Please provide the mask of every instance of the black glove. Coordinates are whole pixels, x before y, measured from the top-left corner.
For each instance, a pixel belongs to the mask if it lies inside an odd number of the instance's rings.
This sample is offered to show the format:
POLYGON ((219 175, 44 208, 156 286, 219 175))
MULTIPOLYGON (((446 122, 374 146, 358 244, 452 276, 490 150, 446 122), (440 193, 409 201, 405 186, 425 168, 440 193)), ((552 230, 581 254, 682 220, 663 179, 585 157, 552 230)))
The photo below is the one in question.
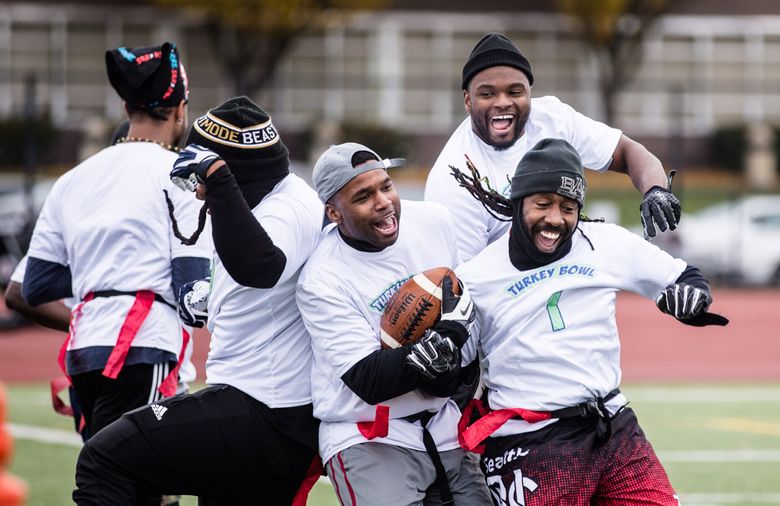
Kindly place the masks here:
POLYGON ((430 332, 415 344, 411 345, 410 353, 407 357, 407 362, 426 378, 433 379, 443 376, 453 371, 460 364, 460 351, 450 338, 443 336, 436 332, 430 332))
POLYGON ((475 308, 467 288, 459 281, 461 295, 455 295, 453 291, 453 283, 450 276, 445 276, 442 282, 442 303, 440 320, 431 330, 451 339, 459 350, 469 338, 469 328, 475 317, 475 308))
POLYGON ((208 168, 215 162, 222 159, 216 153, 205 147, 195 144, 191 144, 181 151, 176 161, 170 174, 171 181, 184 191, 195 191, 197 184, 204 184, 208 168))
POLYGON ((682 283, 676 283, 667 287, 656 299, 656 305, 661 311, 674 317, 684 323, 695 326, 718 325, 722 326, 727 324, 729 320, 719 315, 707 312, 712 300, 709 290, 682 283))
POLYGON ((655 226, 661 231, 672 230, 676 229, 681 216, 681 206, 680 202, 677 198, 670 190, 658 186, 654 186, 644 194, 644 198, 640 205, 640 215, 645 237, 646 239, 655 237, 656 233, 655 226))
POLYGON ((208 318, 207 308, 210 291, 210 278, 192 281, 183 285, 179 291, 178 298, 178 313, 181 320, 187 325, 200 328, 203 327, 208 318))

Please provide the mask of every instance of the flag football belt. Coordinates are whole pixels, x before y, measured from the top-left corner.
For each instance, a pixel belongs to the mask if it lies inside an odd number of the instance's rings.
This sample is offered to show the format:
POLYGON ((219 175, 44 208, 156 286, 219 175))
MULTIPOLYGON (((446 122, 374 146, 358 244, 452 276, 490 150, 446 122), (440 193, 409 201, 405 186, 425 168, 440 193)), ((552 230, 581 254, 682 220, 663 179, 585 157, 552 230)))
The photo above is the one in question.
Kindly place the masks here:
MULTIPOLYGON (((517 418, 533 423, 554 419, 588 418, 595 419, 596 443, 600 446, 610 438, 612 430, 609 413, 604 404, 621 393, 618 387, 600 398, 591 399, 575 406, 549 411, 537 411, 520 408, 508 408, 489 412, 467 427, 462 418, 459 424, 459 440, 461 447, 469 451, 475 451, 480 454, 485 448, 480 444, 510 419, 517 418)), ((464 412, 463 419, 468 414, 464 412)))
POLYGON ((427 428, 427 423, 438 413, 427 411, 423 411, 418 413, 401 418, 411 423, 415 423, 419 421, 422 428, 423 441, 426 451, 431 459, 436 475, 436 479, 434 483, 439 490, 441 502, 445 506, 449 506, 454 504, 453 494, 450 488, 446 472, 434 440, 427 428))
POLYGON ((604 404, 615 397, 620 393, 620 389, 617 388, 607 393, 603 398, 591 399, 575 406, 556 410, 550 411, 551 418, 575 418, 579 417, 586 418, 596 418, 596 440, 599 445, 605 443, 611 436, 612 431, 611 420, 609 413, 604 404))
MULTIPOLYGON (((58 356, 58 362, 64 376, 60 378, 55 378, 51 383, 52 403, 56 412, 63 414, 72 414, 72 410, 58 397, 59 392, 71 385, 70 377, 67 373, 65 359, 68 347, 76 332, 77 323, 81 316, 83 306, 90 301, 99 297, 128 296, 134 297, 134 301, 127 314, 121 326, 119 334, 102 373, 107 378, 116 379, 122 369, 134 338, 151 310, 152 304, 156 301, 161 302, 175 310, 174 306, 163 299, 160 295, 148 290, 143 290, 136 292, 126 292, 114 290, 89 292, 81 302, 73 309, 68 334, 60 349, 58 356)), ((167 397, 175 394, 178 380, 178 372, 182 364, 190 336, 186 329, 182 328, 182 344, 177 363, 160 385, 158 389, 162 395, 167 397)))
MULTIPOLYGON (((137 292, 122 291, 114 290, 104 290, 92 292, 94 298, 106 297, 121 296, 131 296, 136 297, 137 292)), ((161 295, 154 293, 154 300, 161 303, 165 304, 174 309, 176 309, 174 305, 165 300, 161 295)))

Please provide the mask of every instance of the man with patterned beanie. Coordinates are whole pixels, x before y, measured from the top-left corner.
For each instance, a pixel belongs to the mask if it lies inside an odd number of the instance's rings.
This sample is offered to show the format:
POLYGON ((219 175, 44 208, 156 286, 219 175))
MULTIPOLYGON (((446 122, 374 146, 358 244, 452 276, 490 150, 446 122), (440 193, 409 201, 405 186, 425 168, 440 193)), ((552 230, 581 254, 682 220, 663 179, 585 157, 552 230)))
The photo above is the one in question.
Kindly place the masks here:
POLYGON ((179 367, 187 341, 175 309, 177 288, 208 273, 210 248, 201 240, 185 246, 173 233, 174 220, 184 230, 195 230, 200 208, 198 201, 178 191, 167 176, 176 155, 175 148, 186 132, 188 89, 186 76, 176 45, 167 42, 159 46, 136 48, 122 47, 105 52, 108 79, 122 101, 130 122, 128 134, 75 167, 58 179, 47 198, 37 222, 28 253, 28 262, 22 284, 25 300, 32 306, 75 296, 69 335, 60 355, 60 365, 67 376, 61 385, 71 382, 83 410, 83 434, 93 435, 128 411, 175 393, 179 367), (176 212, 170 215, 165 193, 170 194, 176 212))
POLYGON ((215 254, 211 280, 188 284, 180 293, 182 311, 201 321, 207 320, 212 336, 206 371, 209 387, 194 394, 179 396, 132 411, 94 437, 80 453, 74 500, 79 504, 136 505, 139 495, 161 492, 200 496, 200 504, 291 504, 305 480, 311 486, 318 476, 317 453, 318 422, 312 415, 310 384, 311 352, 309 338, 294 300, 299 271, 314 249, 321 228, 323 208, 314 191, 299 177, 289 172, 288 152, 268 114, 246 97, 235 97, 194 121, 186 145, 169 176, 179 187, 205 198, 211 217, 215 254))

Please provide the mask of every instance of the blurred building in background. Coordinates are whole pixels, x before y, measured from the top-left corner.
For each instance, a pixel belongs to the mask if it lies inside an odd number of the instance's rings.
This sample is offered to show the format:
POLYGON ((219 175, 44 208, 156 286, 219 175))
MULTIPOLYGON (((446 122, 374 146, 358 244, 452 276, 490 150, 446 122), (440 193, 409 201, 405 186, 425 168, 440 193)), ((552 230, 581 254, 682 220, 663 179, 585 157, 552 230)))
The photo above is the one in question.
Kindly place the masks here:
MULTIPOLYGON (((378 125, 410 136, 410 158, 422 167, 431 164, 450 132, 465 116, 459 87, 461 66, 476 41, 487 31, 502 31, 512 38, 531 60, 535 75, 534 96, 553 94, 591 117, 604 118, 597 90, 597 67, 572 30, 572 20, 558 13, 548 2, 534 1, 437 2, 420 0, 398 1, 385 8, 349 18, 348 22, 299 39, 276 73, 272 84, 251 97, 271 111, 276 123, 290 140, 294 157, 305 159, 314 139, 327 135, 328 126, 348 122, 378 125)), ((708 164, 712 159, 709 140, 716 129, 727 126, 757 124, 780 125, 780 3, 771 1, 690 1, 681 3, 655 25, 643 43, 644 61, 636 77, 617 99, 613 123, 663 156, 674 142, 687 164, 708 164)), ((32 2, 0 1, 0 118, 20 115, 24 106, 25 84, 34 75, 38 103, 54 126, 89 137, 91 131, 110 128, 122 118, 121 104, 106 80, 103 53, 109 47, 150 45, 169 40, 178 42, 192 85, 190 112, 193 118, 231 95, 231 85, 215 64, 218 57, 203 32, 202 16, 146 3, 116 1, 32 2)), ((75 149, 73 141, 58 149, 75 149)))

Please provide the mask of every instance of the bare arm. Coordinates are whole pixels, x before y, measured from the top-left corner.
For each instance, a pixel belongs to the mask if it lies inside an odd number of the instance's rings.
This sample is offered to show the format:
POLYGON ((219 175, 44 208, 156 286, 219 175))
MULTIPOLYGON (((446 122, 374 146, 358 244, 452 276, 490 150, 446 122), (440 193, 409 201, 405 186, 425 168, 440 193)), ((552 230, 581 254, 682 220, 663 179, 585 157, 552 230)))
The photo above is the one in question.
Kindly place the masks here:
POLYGON ((613 160, 608 170, 628 174, 634 185, 643 195, 654 186, 658 186, 667 190, 667 177, 660 160, 642 145, 626 136, 622 135, 613 154, 613 160))
POLYGON ((22 294, 22 284, 12 280, 7 287, 5 293, 5 302, 7 307, 18 312, 34 322, 49 328, 66 332, 68 331, 71 314, 70 310, 63 304, 58 301, 45 303, 38 306, 31 306, 25 300, 22 294))

